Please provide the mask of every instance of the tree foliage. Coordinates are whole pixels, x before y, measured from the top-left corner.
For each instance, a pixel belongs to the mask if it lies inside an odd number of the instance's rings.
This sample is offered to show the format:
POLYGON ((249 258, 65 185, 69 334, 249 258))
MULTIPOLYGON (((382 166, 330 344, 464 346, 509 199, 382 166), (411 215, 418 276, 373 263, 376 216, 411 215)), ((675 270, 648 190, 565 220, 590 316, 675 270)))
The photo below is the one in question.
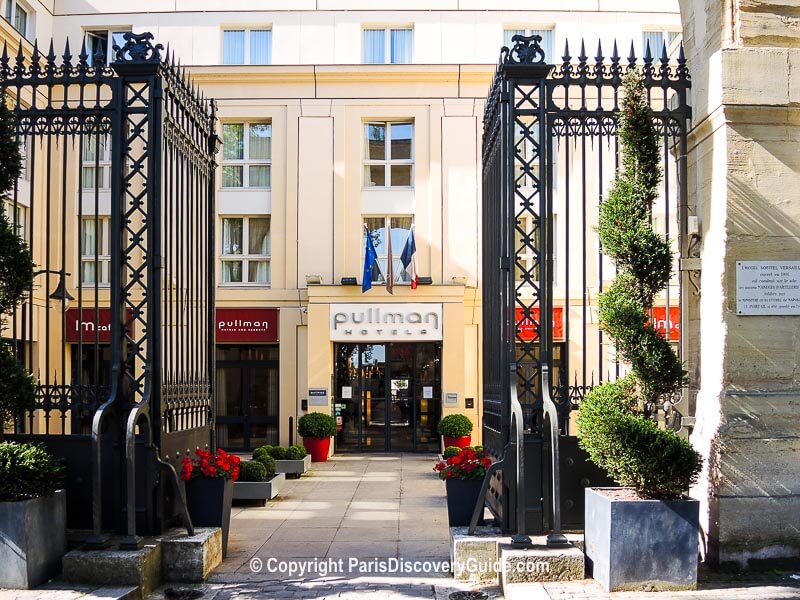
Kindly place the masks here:
POLYGON ((593 462, 606 469, 619 484, 634 487, 642 498, 678 498, 695 482, 701 467, 701 458, 688 442, 673 432, 660 428, 653 418, 661 400, 679 391, 686 381, 686 374, 678 357, 667 341, 648 321, 654 298, 669 282, 672 272, 672 256, 668 239, 654 232, 651 226, 652 209, 662 177, 660 165, 660 138, 654 123, 641 74, 630 71, 623 80, 624 95, 619 116, 619 138, 623 164, 606 199, 600 206, 597 231, 604 253, 610 256, 618 267, 619 275, 610 288, 599 296, 599 315, 602 328, 613 338, 620 358, 631 365, 631 374, 619 381, 605 383, 594 388, 581 403, 578 424, 579 441, 593 462))
MULTIPOLYGON (((0 329, 5 329, 9 315, 18 305, 31 286, 34 266, 28 247, 18 234, 11 219, 5 212, 5 202, 13 191, 22 168, 22 160, 16 130, 15 116, 7 105, 4 90, 0 99, 0 208, 0 274, 0 329)), ((33 376, 19 362, 13 344, 0 343, 0 368, 4 376, 0 380, 0 435, 3 426, 22 411, 33 404, 36 386, 33 376)))

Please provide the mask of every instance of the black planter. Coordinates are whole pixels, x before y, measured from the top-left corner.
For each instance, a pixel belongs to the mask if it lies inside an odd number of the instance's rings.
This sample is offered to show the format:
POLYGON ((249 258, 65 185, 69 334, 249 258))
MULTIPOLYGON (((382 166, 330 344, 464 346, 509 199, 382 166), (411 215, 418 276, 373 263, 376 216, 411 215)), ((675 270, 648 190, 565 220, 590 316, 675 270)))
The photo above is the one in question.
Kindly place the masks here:
POLYGON ((187 504, 190 517, 194 526, 203 527, 220 527, 222 531, 222 544, 223 558, 226 557, 234 483, 231 479, 198 477, 190 480, 186 483, 187 504))
MULTIPOLYGON (((445 479, 446 488, 448 512, 449 527, 464 527, 469 526, 476 503, 477 504, 483 479, 473 480, 445 479)), ((478 524, 483 526, 484 522, 482 514, 478 524)))

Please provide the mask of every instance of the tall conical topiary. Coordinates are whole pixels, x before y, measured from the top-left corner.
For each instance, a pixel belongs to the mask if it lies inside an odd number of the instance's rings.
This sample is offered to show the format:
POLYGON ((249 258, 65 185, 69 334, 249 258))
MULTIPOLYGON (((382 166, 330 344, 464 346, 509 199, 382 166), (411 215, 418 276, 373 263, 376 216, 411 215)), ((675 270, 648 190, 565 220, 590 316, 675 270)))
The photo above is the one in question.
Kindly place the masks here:
POLYGON ((686 380, 686 374, 679 359, 667 341, 648 321, 655 296, 668 285, 672 270, 672 256, 668 240, 654 232, 650 224, 652 209, 662 177, 660 162, 660 138, 654 122, 641 75, 632 70, 623 79, 624 94, 619 117, 619 136, 622 164, 606 200, 601 204, 597 230, 604 253, 615 261, 620 273, 611 287, 599 297, 600 326, 613 338, 620 358, 631 365, 631 373, 620 381, 603 383, 591 391, 582 402, 577 423, 580 442, 593 461, 622 485, 634 487, 641 497, 679 498, 695 482, 701 468, 701 458, 688 442, 672 431, 661 429, 654 420, 660 400, 679 391, 686 380))
MULTIPOLYGON (((5 203, 13 189, 23 167, 16 130, 15 117, 6 104, 6 96, 4 90, 0 98, 0 327, 3 337, 9 337, 8 320, 11 313, 18 305, 31 285, 34 265, 28 248, 18 234, 9 215, 5 215, 5 203)), ((36 385, 33 376, 19 363, 13 344, 3 340, 0 345, 0 438, 4 426, 24 409, 33 405, 36 385)))

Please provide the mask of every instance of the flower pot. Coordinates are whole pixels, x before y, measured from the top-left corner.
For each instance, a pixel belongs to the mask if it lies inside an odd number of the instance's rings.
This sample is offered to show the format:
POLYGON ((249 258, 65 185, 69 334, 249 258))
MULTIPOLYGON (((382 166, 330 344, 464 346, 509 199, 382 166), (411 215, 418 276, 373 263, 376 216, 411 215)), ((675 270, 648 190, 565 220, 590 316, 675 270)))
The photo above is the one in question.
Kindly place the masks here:
POLYGON ((312 462, 325 462, 328 458, 330 447, 331 438, 321 438, 303 437, 303 444, 307 451, 311 456, 312 462))
POLYGON ((234 482, 233 499, 243 501, 259 501, 263 504, 277 496, 284 483, 286 478, 284 473, 276 473, 269 481, 262 482, 238 481, 234 482))
POLYGON ((51 496, 13 502, 0 502, 0 588, 17 588, 28 589, 36 587, 61 572, 62 556, 67 552, 66 523, 66 490, 58 490, 51 496))
MULTIPOLYGON (((480 479, 475 480, 445 479, 447 498, 448 516, 449 526, 454 527, 458 526, 462 527, 469 526, 476 503, 477 504, 482 482, 480 479)), ((483 525, 483 517, 480 517, 478 524, 483 525)))
POLYGON ((471 440, 471 435, 464 436, 458 437, 453 437, 443 436, 445 448, 449 447, 454 446, 461 448, 465 447, 470 446, 471 440))
POLYGON ((220 527, 222 531, 222 542, 223 558, 226 557, 234 483, 231 479, 218 478, 195 477, 186 482, 187 506, 193 525, 203 527, 220 527))
POLYGON ((693 499, 664 501, 629 498, 622 494, 626 488, 585 488, 585 550, 588 571, 610 592, 618 590, 684 590, 696 588, 699 545, 699 502, 693 499))
POLYGON ((291 476, 298 478, 310 468, 311 462, 311 455, 307 455, 302 459, 292 460, 288 459, 284 460, 276 460, 276 473, 284 473, 287 477, 291 476))

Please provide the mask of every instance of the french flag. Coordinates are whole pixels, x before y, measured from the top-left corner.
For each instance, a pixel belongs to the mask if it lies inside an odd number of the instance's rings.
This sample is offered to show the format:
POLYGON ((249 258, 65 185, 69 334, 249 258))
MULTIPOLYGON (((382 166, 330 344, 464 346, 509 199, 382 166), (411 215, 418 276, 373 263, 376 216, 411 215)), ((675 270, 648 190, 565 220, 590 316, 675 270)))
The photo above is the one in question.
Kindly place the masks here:
POLYGON ((402 252, 401 257, 401 261, 405 269, 411 276, 411 288, 416 290, 418 283, 418 276, 416 268, 415 255, 416 249, 414 235, 414 229, 412 225, 409 235, 402 252))

